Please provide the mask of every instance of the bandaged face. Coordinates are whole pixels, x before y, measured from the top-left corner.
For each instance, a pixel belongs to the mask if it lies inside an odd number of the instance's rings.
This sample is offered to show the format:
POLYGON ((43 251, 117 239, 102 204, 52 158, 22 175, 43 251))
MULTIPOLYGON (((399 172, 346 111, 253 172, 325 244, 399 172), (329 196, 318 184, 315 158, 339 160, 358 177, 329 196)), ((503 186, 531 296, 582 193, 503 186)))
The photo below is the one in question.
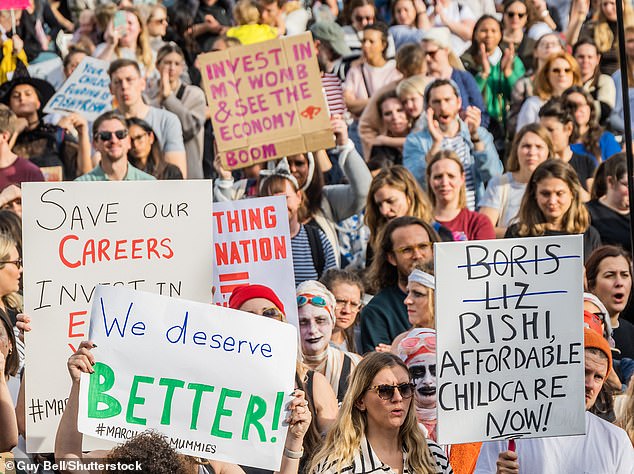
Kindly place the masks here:
POLYGON ((415 398, 416 405, 420 408, 432 409, 436 407, 436 358, 435 354, 429 353, 418 355, 408 363, 412 382, 416 385, 415 398))

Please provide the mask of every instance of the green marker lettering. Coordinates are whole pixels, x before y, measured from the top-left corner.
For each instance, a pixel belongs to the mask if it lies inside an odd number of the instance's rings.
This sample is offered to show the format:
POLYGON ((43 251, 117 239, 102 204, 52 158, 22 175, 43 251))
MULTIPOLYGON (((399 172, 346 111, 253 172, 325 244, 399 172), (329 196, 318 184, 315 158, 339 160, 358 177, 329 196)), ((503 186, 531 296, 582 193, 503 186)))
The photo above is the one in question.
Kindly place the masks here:
POLYGON ((131 387, 130 394, 126 414, 126 421, 133 424, 146 425, 147 420, 143 418, 135 417, 133 413, 135 405, 141 405, 145 403, 145 398, 137 396, 137 391, 139 383, 143 383, 154 384, 154 378, 145 376, 141 376, 135 375, 131 387))
POLYGON ((233 412, 231 410, 224 408, 225 400, 230 397, 233 398, 240 398, 243 392, 239 391, 222 388, 221 391, 213 424, 211 431, 211 435, 227 439, 231 439, 233 435, 231 432, 225 431, 220 429, 220 419, 224 416, 231 416, 233 412))
POLYGON ((242 433, 242 440, 247 440, 248 438, 250 426, 253 425, 257 431, 261 442, 266 442, 266 435, 265 430, 260 421, 266 413, 266 401, 262 398, 255 395, 251 395, 248 403, 242 433))
POLYGON ((161 420, 161 424, 166 425, 170 425, 171 411, 172 401, 175 388, 184 388, 185 382, 180 380, 167 378, 161 378, 158 385, 168 387, 166 392, 163 410, 161 420))
POLYGON ((115 375, 113 370, 107 365, 97 361, 93 367, 94 371, 89 377, 88 402, 87 414, 89 418, 96 418, 100 419, 113 417, 119 415, 122 409, 120 402, 112 396, 105 393, 113 387, 115 382, 115 375), (107 408, 103 409, 98 408, 99 403, 107 404, 107 408))

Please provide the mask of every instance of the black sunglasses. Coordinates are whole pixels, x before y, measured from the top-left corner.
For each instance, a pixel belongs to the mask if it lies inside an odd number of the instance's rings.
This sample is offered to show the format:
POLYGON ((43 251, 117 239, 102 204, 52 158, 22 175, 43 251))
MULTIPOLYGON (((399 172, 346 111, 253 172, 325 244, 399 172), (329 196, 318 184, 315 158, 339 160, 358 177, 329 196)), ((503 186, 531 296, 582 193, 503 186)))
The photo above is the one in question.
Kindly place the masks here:
POLYGON ((393 385, 383 384, 370 387, 368 390, 375 391, 379 397, 384 400, 391 400, 394 396, 395 391, 397 388, 400 394, 403 399, 407 399, 412 397, 414 392, 415 386, 412 382, 402 383, 403 384, 393 385))
POLYGON ((113 133, 120 141, 128 136, 128 129, 122 129, 114 132, 106 131, 99 132, 94 135, 100 140, 104 142, 112 140, 113 133))
POLYGON ((520 19, 524 18, 525 15, 526 17, 526 13, 516 12, 506 12, 507 15, 512 18, 516 16, 520 19))

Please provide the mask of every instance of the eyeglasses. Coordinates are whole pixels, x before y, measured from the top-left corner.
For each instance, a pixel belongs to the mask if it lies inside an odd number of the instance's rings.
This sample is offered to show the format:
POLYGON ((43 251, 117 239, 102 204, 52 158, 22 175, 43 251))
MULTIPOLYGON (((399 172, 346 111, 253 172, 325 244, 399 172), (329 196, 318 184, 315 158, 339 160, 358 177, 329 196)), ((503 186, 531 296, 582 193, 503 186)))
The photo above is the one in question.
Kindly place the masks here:
POLYGON ((307 305, 305 304, 310 304, 317 307, 327 307, 327 303, 324 297, 318 295, 314 295, 306 293, 307 294, 302 294, 297 296, 297 302, 298 308, 307 305))
POLYGON ((375 18, 372 16, 365 16, 355 15, 354 18, 355 21, 359 23, 366 21, 369 23, 374 22, 375 18))
POLYGON ((167 18, 154 18, 156 19, 152 19, 151 22, 165 24, 169 23, 168 22, 167 18))
POLYGON ((424 54, 425 54, 426 57, 429 56, 433 59, 435 59, 436 54, 437 54, 440 49, 441 48, 432 51, 426 50, 424 54))
POLYGON ((106 131, 96 133, 96 136, 99 140, 104 142, 112 140, 112 136, 115 135, 118 140, 122 140, 128 136, 128 129, 121 129, 123 130, 118 130, 114 132, 106 131))
POLYGON ((403 399, 407 399, 412 397, 414 393, 415 386, 412 382, 402 383, 403 384, 393 385, 383 384, 370 387, 368 390, 376 392, 379 397, 383 400, 392 400, 394 396, 395 391, 397 388, 400 394, 403 399))
POLYGON ((133 144, 149 135, 149 132, 142 133, 144 134, 134 136, 130 136, 131 141, 133 144))
POLYGON ((7 264, 14 264, 17 268, 18 270, 22 268, 23 266, 22 258, 18 258, 17 260, 9 261, 0 261, 0 264, 4 265, 7 264))
POLYGON ((394 249, 394 252, 398 253, 407 257, 413 256, 415 251, 417 250, 421 252, 425 252, 431 249, 433 244, 430 242, 424 242, 413 246, 409 246, 401 247, 397 249, 394 249))
POLYGON ((262 316, 273 319, 276 319, 280 321, 283 321, 284 316, 281 311, 277 308, 275 307, 270 307, 272 308, 267 308, 262 311, 262 316))
POLYGON ((513 12, 509 11, 505 14, 511 18, 512 18, 516 17, 520 19, 524 18, 526 15, 526 13, 518 12, 513 12))
POLYGON ((340 299, 336 299, 336 305, 338 308, 342 308, 348 305, 349 305, 351 309, 357 311, 361 308, 362 304, 359 302, 354 302, 350 300, 340 299))
POLYGON ((572 69, 570 68, 563 68, 565 69, 558 68, 554 68, 550 70, 552 73, 557 74, 565 73, 566 75, 572 73, 572 69))

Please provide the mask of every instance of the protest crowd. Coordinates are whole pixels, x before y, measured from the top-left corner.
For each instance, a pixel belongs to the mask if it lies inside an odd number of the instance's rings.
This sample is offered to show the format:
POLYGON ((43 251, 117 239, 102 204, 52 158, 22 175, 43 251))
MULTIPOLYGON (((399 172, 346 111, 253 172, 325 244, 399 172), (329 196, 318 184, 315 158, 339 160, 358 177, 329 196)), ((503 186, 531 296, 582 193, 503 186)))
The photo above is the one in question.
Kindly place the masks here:
MULTIPOLYGON (((283 301, 272 280, 237 286, 226 295, 224 306, 288 324, 297 313, 298 345, 293 394, 286 404, 288 429, 279 473, 326 473, 634 473, 634 303, 630 304, 633 271, 625 135, 624 106, 634 112, 634 5, 623 0, 623 17, 617 19, 616 0, 33 0, 0 3, 0 452, 4 458, 27 459, 42 469, 5 472, 89 472, 69 467, 45 469, 44 461, 106 459, 113 462, 140 461, 146 473, 273 472, 233 463, 179 454, 158 432, 148 430, 109 450, 84 450, 78 424, 81 374, 95 372, 97 344, 87 339, 73 348, 66 367, 71 388, 56 433, 54 453, 26 453, 25 373, 30 369, 24 346, 39 327, 23 304, 23 261, 42 265, 23 253, 22 210, 23 182, 213 180, 213 206, 271 196, 285 197, 296 308, 283 301), (439 432, 460 431, 473 422, 468 415, 448 430, 439 421, 441 359, 436 360, 436 329, 447 308, 434 304, 441 291, 436 282, 444 261, 434 253, 446 242, 484 242, 581 235, 584 292, 577 302, 584 346, 576 353, 585 369, 584 434, 440 444, 439 432), (284 93, 276 92, 277 109, 269 122, 257 119, 266 108, 261 99, 218 103, 215 97, 231 95, 212 81, 222 68, 204 53, 226 54, 228 68, 249 70, 253 63, 234 61, 232 50, 311 32, 309 57, 316 57, 321 79, 313 78, 327 105, 329 147, 265 160, 237 161, 227 145, 248 142, 257 129, 297 121, 290 103, 302 93, 303 69, 290 58, 284 93), (616 22, 624 24, 630 97, 623 98, 616 22)), ((226 253, 226 258, 265 260, 280 241, 273 237, 268 247, 255 241, 226 253)), ((168 239, 147 239, 147 258, 170 259, 173 252, 168 239)), ((119 258, 119 241, 115 255, 99 244, 99 259, 119 258)), ((72 260, 60 244, 60 256, 69 267, 81 266, 72 260)), ((256 53, 254 65, 277 61, 256 53)), ((320 110, 306 108, 302 120, 320 110)), ((464 289, 455 286, 456 301, 464 289)))

